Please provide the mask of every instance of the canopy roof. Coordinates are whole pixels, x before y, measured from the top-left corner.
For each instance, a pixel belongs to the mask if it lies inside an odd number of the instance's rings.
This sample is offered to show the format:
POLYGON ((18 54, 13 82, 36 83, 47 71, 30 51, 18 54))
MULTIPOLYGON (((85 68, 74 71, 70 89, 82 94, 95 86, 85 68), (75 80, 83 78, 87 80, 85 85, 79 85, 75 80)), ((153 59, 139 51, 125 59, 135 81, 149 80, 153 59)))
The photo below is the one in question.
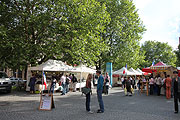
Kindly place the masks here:
POLYGON ((138 68, 135 70, 142 74, 143 73, 142 70, 141 70, 138 68))
POLYGON ((120 70, 117 70, 117 71, 113 72, 113 74, 118 74, 118 75, 135 75, 136 74, 127 70, 125 67, 122 68, 120 70), (125 73, 124 72, 125 72, 125 73), (124 73, 124 74, 123 73, 124 73))
POLYGON ((37 71, 71 71, 69 70, 73 69, 73 67, 65 64, 64 62, 56 60, 50 60, 52 59, 49 60, 44 63, 42 63, 42 64, 35 67, 30 67, 30 70, 34 71, 32 70, 37 71))
POLYGON ((177 70, 180 71, 180 67, 177 67, 177 70))
POLYGON ((170 65, 166 65, 166 64, 162 62, 159 62, 153 66, 149 67, 153 70, 167 70, 167 68, 172 67, 170 65))
POLYGON ((70 71, 73 72, 81 72, 92 73, 96 73, 96 70, 95 70, 84 65, 80 65, 76 67, 75 67, 70 71))
POLYGON ((130 68, 129 71, 134 73, 136 75, 142 75, 142 73, 133 69, 134 68, 130 68))
POLYGON ((150 69, 150 67, 149 67, 145 68, 144 69, 143 67, 142 72, 152 73, 157 71, 155 70, 150 69))

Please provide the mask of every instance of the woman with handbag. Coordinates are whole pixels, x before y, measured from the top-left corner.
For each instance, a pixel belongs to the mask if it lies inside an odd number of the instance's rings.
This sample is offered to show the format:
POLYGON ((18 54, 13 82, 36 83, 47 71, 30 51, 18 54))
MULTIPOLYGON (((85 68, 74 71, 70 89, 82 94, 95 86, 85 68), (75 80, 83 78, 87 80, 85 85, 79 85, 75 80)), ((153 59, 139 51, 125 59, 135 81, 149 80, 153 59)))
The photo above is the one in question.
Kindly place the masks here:
POLYGON ((94 112, 90 111, 90 103, 91 91, 91 84, 92 74, 88 74, 88 76, 86 82, 86 88, 89 88, 90 90, 87 94, 86 92, 86 111, 91 114, 94 112))

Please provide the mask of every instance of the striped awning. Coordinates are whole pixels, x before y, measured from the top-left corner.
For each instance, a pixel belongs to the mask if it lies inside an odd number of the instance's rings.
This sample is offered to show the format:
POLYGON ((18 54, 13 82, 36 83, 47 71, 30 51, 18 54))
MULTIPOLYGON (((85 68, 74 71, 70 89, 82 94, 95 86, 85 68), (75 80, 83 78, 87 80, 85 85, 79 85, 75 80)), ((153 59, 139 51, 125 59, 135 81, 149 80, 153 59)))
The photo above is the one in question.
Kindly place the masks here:
POLYGON ((155 65, 150 67, 150 69, 155 70, 166 70, 170 67, 172 66, 168 65, 164 64, 166 63, 160 62, 156 64, 155 65))

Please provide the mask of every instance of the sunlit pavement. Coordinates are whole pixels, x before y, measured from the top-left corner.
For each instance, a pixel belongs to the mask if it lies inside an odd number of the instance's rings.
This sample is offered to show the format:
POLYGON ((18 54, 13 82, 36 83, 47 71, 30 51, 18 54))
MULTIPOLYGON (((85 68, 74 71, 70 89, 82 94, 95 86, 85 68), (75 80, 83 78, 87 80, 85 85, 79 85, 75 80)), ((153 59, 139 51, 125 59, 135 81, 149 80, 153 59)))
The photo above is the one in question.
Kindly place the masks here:
POLYGON ((168 100, 163 96, 158 96, 154 95, 152 96, 148 96, 144 93, 140 95, 136 90, 135 95, 131 96, 125 96, 123 91, 119 88, 112 88, 108 96, 104 94, 103 98, 105 107, 105 113, 96 113, 96 110, 99 109, 96 94, 96 90, 93 90, 93 94, 91 98, 91 109, 95 114, 88 114, 85 109, 85 97, 81 95, 81 92, 71 92, 64 96, 61 96, 59 92, 54 94, 55 106, 56 108, 49 111, 40 111, 38 110, 40 98, 40 95, 38 94, 33 95, 25 92, 13 92, 10 94, 6 94, 0 93, 0 120, 180 120, 180 114, 174 114, 174 106, 173 99, 168 100))

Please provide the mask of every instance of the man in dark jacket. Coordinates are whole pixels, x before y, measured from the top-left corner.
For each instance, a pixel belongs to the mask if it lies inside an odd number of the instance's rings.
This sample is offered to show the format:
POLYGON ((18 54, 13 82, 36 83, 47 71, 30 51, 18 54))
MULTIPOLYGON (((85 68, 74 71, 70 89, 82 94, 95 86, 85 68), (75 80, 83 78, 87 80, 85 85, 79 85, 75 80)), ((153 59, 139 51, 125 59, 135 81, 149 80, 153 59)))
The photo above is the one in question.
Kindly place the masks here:
POLYGON ((104 105, 102 97, 102 93, 103 89, 104 79, 102 75, 101 76, 101 71, 98 70, 96 73, 96 74, 98 77, 97 91, 97 96, 99 104, 100 109, 96 112, 99 113, 103 113, 104 111, 104 105))
POLYGON ((173 72, 174 76, 174 79, 173 77, 174 84, 173 82, 174 86, 173 84, 174 88, 173 87, 174 94, 174 101, 175 113, 178 113, 178 99, 180 103, 180 77, 178 77, 178 73, 179 72, 175 71, 173 72))

